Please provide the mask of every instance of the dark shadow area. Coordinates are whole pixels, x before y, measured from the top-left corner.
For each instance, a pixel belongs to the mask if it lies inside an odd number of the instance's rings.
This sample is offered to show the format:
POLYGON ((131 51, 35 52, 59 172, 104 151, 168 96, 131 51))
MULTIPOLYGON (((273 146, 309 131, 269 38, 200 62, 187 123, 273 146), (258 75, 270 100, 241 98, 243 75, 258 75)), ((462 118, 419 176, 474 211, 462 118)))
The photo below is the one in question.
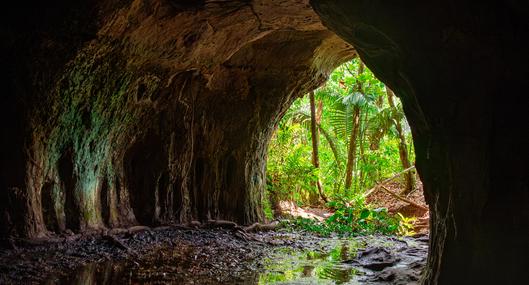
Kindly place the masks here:
POLYGON ((138 222, 143 225, 153 225, 157 219, 155 210, 157 206, 156 190, 158 187, 160 173, 164 172, 167 164, 167 157, 163 152, 160 137, 153 132, 147 132, 146 136, 135 143, 125 154, 124 161, 126 172, 126 181, 129 191, 131 207, 138 222))
POLYGON ((110 225, 110 199, 109 186, 107 178, 106 177, 102 179, 100 190, 100 198, 101 216, 105 225, 108 226, 110 225))
POLYGON ((74 171, 73 149, 69 148, 62 155, 58 163, 58 170, 60 179, 62 183, 64 193, 65 201, 64 207, 66 227, 67 228, 73 231, 80 231, 81 229, 80 221, 81 217, 79 203, 81 198, 76 195, 76 189, 78 180, 77 175, 74 171))
POLYGON ((57 214, 54 203, 54 182, 48 182, 43 185, 41 192, 42 214, 47 231, 58 232, 60 230, 57 217, 57 214))
POLYGON ((156 188, 157 194, 159 214, 158 215, 161 219, 165 219, 165 218, 169 219, 171 217, 171 213, 167 213, 172 209, 172 204, 173 200, 171 196, 173 194, 170 190, 169 179, 169 175, 166 170, 159 175, 156 188))
POLYGON ((245 191, 241 191, 236 187, 241 187, 237 180, 242 174, 238 171, 237 166, 237 161, 234 155, 227 155, 225 159, 221 163, 225 164, 221 168, 223 171, 223 178, 222 182, 224 183, 220 194, 219 201, 219 207, 226 210, 226 216, 238 217, 239 220, 243 220, 242 211, 237 211, 237 205, 239 205, 240 193, 243 193, 245 191))
POLYGON ((200 196, 202 189, 202 183, 204 172, 204 163, 202 158, 196 158, 192 166, 193 178, 191 182, 190 201, 192 213, 192 216, 198 217, 199 213, 203 206, 201 199, 200 201, 200 196))
POLYGON ((177 222, 180 219, 183 213, 182 213, 184 209, 183 204, 183 194, 182 185, 183 181, 179 178, 175 178, 175 179, 170 186, 172 191, 171 191, 173 207, 173 212, 174 218, 177 222))

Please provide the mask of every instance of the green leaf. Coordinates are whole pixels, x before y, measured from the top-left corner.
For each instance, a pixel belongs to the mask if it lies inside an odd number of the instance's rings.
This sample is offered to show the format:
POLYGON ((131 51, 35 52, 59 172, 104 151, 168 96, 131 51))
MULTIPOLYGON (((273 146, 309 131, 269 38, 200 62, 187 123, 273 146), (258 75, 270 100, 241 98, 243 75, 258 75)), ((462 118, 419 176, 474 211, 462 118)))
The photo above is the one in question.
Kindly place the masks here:
POLYGON ((369 216, 371 212, 369 209, 366 208, 362 210, 360 214, 360 219, 366 219, 368 216, 369 218, 369 216))

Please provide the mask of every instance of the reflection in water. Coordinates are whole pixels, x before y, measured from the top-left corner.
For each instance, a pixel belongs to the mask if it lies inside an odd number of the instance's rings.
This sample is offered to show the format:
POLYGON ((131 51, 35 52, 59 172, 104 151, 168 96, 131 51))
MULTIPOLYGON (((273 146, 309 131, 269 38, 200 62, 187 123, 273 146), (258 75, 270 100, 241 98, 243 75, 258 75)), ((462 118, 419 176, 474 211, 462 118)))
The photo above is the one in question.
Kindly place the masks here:
POLYGON ((297 251, 289 248, 277 250, 268 257, 264 261, 265 272, 260 275, 258 284, 281 284, 285 283, 308 284, 343 284, 353 280, 358 273, 353 267, 343 262, 349 260, 356 256, 356 246, 354 242, 350 241, 342 241, 329 250, 321 251, 297 251))
POLYGON ((52 279, 48 280, 45 284, 60 284, 83 285, 108 284, 118 284, 124 281, 125 277, 124 272, 124 264, 120 263, 113 263, 109 261, 101 263, 91 263, 83 267, 76 271, 71 275, 65 278, 57 280, 52 279))
MULTIPOLYGON (((113 262, 94 263, 86 265, 66 278, 53 278, 44 284, 71 284, 75 285, 112 284, 242 284, 341 284, 353 282, 358 273, 353 267, 343 262, 352 259, 356 256, 356 245, 354 241, 348 240, 338 241, 334 240, 317 251, 306 251, 289 248, 276 248, 262 260, 262 267, 253 272, 248 272, 243 279, 232 280, 228 282, 217 280, 212 276, 195 276, 190 279, 189 274, 182 273, 190 270, 189 266, 193 261, 190 255, 185 254, 181 255, 182 259, 169 261, 160 259, 151 260, 149 264, 138 265, 137 263, 113 262)), ((172 250, 167 249, 161 256, 172 250)))

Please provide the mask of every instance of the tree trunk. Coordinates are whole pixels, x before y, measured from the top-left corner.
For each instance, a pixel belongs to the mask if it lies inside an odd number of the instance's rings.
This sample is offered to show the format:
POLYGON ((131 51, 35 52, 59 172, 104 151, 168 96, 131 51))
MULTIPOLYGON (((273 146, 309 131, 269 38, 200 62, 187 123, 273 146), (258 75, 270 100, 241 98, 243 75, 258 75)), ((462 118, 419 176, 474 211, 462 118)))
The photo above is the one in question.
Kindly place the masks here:
MULTIPOLYGON (((310 102, 311 118, 311 126, 312 148, 312 162, 315 168, 319 168, 319 153, 318 149, 319 143, 319 134, 318 132, 315 103, 314 94, 314 90, 309 93, 310 102)), ((323 201, 327 202, 327 198, 325 197, 319 177, 317 178, 316 185, 320 196, 323 201)), ((321 115, 321 110, 318 110, 318 117, 322 116, 321 115)), ((322 106, 321 104, 318 106, 322 106)))
POLYGON ((346 175, 345 188, 346 194, 351 187, 352 181, 352 176, 354 169, 354 165, 356 158, 356 146, 359 127, 360 109, 358 106, 354 106, 353 123, 353 127, 350 138, 349 143, 348 153, 348 157, 346 169, 346 175))
MULTIPOLYGON (((345 192, 348 193, 352 183, 352 174, 353 174, 356 157, 356 147, 358 134, 360 123, 360 106, 354 106, 353 115, 353 125, 351 134, 349 142, 348 157, 346 171, 345 192)), ((364 65, 361 61, 359 65, 358 76, 363 74, 364 69, 364 65)), ((357 87, 358 92, 362 92, 363 88, 361 82, 358 82, 357 87)))
MULTIPOLYGON (((399 154, 401 162, 403 169, 408 169, 411 165, 409 159, 406 140, 402 128, 400 120, 395 120, 395 126, 400 140, 399 145, 399 154)), ((400 195, 406 195, 412 192, 414 188, 415 181, 414 176, 412 172, 408 172, 404 175, 405 179, 405 188, 400 195)), ((387 92, 388 102, 391 108, 395 110, 396 108, 395 104, 393 99, 394 95, 393 91, 387 87, 386 88, 387 92)))
MULTIPOLYGON (((361 122, 360 130, 359 147, 359 151, 360 159, 365 166, 367 164, 367 160, 365 154, 364 140, 365 140, 366 131, 368 127, 368 112, 364 112, 364 118, 361 122)), ((360 169, 359 181, 358 185, 358 189, 363 189, 363 188, 367 175, 368 174, 360 169)), ((357 167, 359 167, 360 160, 358 163, 357 167)))
POLYGON ((332 151, 336 161, 338 167, 340 170, 342 166, 341 163, 340 156, 335 142, 329 133, 319 124, 318 123, 318 128, 319 130, 323 135, 326 139, 332 151))

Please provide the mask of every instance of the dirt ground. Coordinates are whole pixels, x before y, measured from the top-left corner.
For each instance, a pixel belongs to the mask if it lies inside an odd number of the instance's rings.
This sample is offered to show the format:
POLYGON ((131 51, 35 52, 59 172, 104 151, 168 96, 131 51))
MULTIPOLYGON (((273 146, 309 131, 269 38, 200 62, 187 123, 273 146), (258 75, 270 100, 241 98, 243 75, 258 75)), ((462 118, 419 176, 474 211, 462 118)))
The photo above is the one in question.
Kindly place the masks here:
MULTIPOLYGON (((399 213, 408 218, 416 218, 413 222, 414 228, 414 232, 419 235, 424 235, 429 233, 429 212, 398 199, 384 191, 380 190, 376 190, 366 198, 366 202, 377 208, 382 207, 387 208, 390 214, 394 214, 399 213)), ((313 219, 321 221, 333 214, 331 210, 320 207, 300 207, 291 201, 281 201, 278 205, 278 212, 285 217, 299 217, 313 219)), ((422 183, 418 179, 415 188, 408 196, 404 197, 428 209, 423 193, 422 183)), ((399 194, 403 188, 402 184, 398 182, 390 182, 383 185, 393 192, 399 194)))
MULTIPOLYGON (((417 219, 414 223, 414 231, 419 234, 427 234, 429 231, 429 211, 425 211, 421 209, 402 201, 387 193, 381 190, 377 190, 367 197, 367 202, 376 207, 384 207, 388 209, 388 212, 393 214, 400 213, 406 217, 414 217, 417 219)), ((428 208, 428 205, 426 204, 423 192, 422 183, 417 179, 415 190, 405 197, 406 198, 424 207, 428 208)), ((391 191, 398 194, 402 191, 402 185, 398 182, 391 182, 384 185, 391 191)))

